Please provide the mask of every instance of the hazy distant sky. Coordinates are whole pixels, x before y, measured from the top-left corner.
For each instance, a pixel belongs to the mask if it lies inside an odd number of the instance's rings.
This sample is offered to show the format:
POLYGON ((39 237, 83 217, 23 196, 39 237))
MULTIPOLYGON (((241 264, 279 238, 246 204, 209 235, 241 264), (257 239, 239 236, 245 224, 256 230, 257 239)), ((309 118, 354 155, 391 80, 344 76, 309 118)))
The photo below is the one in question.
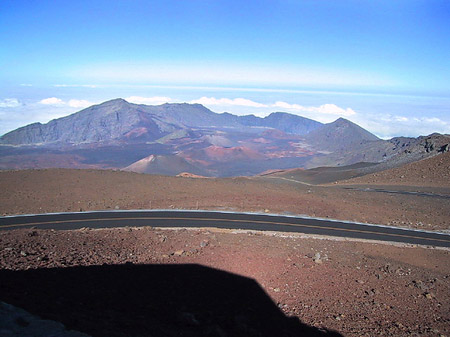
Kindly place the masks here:
POLYGON ((341 116, 354 121, 383 137, 426 134, 434 131, 450 133, 450 0, 401 1, 298 1, 293 0, 265 1, 216 1, 188 0, 136 1, 130 0, 78 1, 39 1, 1 0, 0 5, 0 134, 22 125, 37 121, 43 122, 77 110, 90 104, 118 97, 128 98, 132 101, 156 104, 167 101, 199 101, 217 112, 252 113, 263 116, 273 111, 286 111, 327 122, 341 116))

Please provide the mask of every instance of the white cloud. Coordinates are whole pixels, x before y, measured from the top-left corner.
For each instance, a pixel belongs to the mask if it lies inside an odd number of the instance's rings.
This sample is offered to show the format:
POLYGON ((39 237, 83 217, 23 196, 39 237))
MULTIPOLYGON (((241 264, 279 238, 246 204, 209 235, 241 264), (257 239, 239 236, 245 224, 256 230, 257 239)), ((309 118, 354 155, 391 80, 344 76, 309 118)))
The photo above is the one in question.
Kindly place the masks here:
POLYGON ((428 117, 412 117, 410 118, 402 116, 386 114, 358 114, 353 121, 364 128, 374 133, 378 136, 384 139, 400 136, 405 136, 416 137, 420 135, 428 135, 435 132, 446 134, 450 133, 450 123, 434 116, 428 117))
POLYGON ((65 104, 64 101, 58 98, 54 97, 49 97, 51 98, 42 99, 39 103, 47 105, 61 105, 65 104))
POLYGON ((84 108, 92 105, 95 104, 86 100, 82 100, 72 99, 70 100, 69 100, 67 104, 71 107, 78 108, 84 108))
POLYGON ((191 103, 196 103, 206 105, 227 105, 238 106, 253 107, 257 108, 268 107, 267 105, 261 103, 255 102, 251 100, 243 98, 227 99, 229 98, 219 98, 219 99, 212 97, 202 97, 198 99, 190 102, 191 103))
POLYGON ((158 105, 170 102, 173 100, 169 97, 160 96, 150 97, 131 96, 126 98, 125 99, 125 100, 131 103, 140 104, 154 105, 158 105))
POLYGON ((2 100, 0 100, 0 108, 11 108, 20 106, 21 104, 18 100, 17 98, 6 98, 2 100))
POLYGON ((428 123, 434 123, 443 124, 447 124, 447 123, 438 118, 434 117, 430 117, 432 118, 422 118, 420 119, 428 123))
POLYGON ((349 108, 344 109, 334 104, 323 104, 318 107, 310 106, 308 107, 297 104, 291 104, 279 101, 272 105, 272 107, 298 111, 301 112, 310 112, 314 113, 330 115, 343 116, 347 117, 355 115, 357 113, 353 109, 349 108))
POLYGON ((395 121, 400 122, 408 122, 409 120, 409 118, 402 116, 395 116, 394 119, 395 121))
POLYGON ((92 105, 95 103, 85 100, 70 99, 68 102, 56 97, 51 97, 49 98, 43 99, 39 102, 40 104, 56 106, 68 106, 74 108, 84 108, 92 105))

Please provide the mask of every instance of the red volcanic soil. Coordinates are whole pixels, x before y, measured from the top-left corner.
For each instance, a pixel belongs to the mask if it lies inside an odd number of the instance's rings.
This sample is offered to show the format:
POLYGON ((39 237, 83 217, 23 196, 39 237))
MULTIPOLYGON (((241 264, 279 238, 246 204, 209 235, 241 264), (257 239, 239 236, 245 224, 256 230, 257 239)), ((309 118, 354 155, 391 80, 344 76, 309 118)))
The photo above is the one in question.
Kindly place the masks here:
POLYGON ((228 148, 216 146, 210 146, 206 148, 205 147, 204 152, 208 159, 220 162, 234 161, 241 160, 260 160, 264 158, 264 156, 257 152, 247 147, 239 146, 241 147, 232 147, 228 148))
POLYGON ((62 322, 69 328, 97 336, 246 336, 333 336, 318 329, 332 330, 345 336, 450 336, 450 251, 360 242, 310 238, 298 235, 263 234, 255 232, 223 231, 209 229, 172 230, 143 227, 117 229, 62 231, 40 230, 17 230, 0 232, 0 300, 25 309, 44 318, 62 322))
MULTIPOLYGON (((308 186, 283 177, 272 177, 268 176, 251 178, 199 179, 141 174, 127 172, 99 170, 46 169, 40 170, 6 171, 0 172, 0 214, 5 215, 48 212, 101 210, 118 208, 123 209, 160 209, 164 208, 191 209, 206 209, 261 212, 300 214, 312 216, 432 230, 449 230, 450 198, 439 198, 429 197, 418 194, 400 194, 368 192, 364 188, 348 190, 348 185, 318 186, 308 186)), ((450 195, 450 189, 433 187, 414 187, 414 191, 450 195)))

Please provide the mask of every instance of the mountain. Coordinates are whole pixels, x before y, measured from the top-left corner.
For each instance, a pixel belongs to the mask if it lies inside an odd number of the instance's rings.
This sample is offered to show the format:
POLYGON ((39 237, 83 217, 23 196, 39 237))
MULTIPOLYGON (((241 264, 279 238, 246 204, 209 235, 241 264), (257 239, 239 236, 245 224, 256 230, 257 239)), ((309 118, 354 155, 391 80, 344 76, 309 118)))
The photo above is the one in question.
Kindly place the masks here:
MULTIPOLYGON (((329 124, 323 124, 303 117, 281 112, 275 112, 263 118, 252 115, 238 116, 227 113, 218 114, 199 104, 176 103, 153 106, 130 103, 122 99, 114 99, 82 110, 71 115, 50 121, 46 124, 35 123, 10 132, 0 137, 0 169, 13 169, 50 167, 120 169, 138 172, 174 175, 184 172, 205 176, 222 176, 254 175, 265 171, 328 166, 344 166, 362 162, 378 164, 356 169, 358 173, 392 167, 436 154, 449 143, 449 137, 437 134, 418 138, 395 138, 388 141, 379 139, 374 135, 342 117, 329 124)), ((355 168, 351 167, 351 175, 355 175, 355 168)), ((320 169, 319 176, 327 170, 320 169)))
POLYGON ((307 134, 305 137, 308 142, 317 148, 328 151, 347 151, 368 142, 381 140, 371 133, 354 123, 342 118, 340 118, 331 123, 323 125, 307 134))
POLYGON ((254 116, 237 116, 230 114, 217 114, 199 104, 176 103, 153 106, 133 104, 121 99, 116 99, 89 107, 71 115, 50 121, 46 124, 35 123, 10 132, 0 137, 0 144, 20 145, 27 144, 76 144, 118 141, 131 142, 140 142, 153 141, 178 131, 193 128, 234 128, 238 130, 248 130, 248 126, 272 128, 296 134, 304 134, 320 126, 320 123, 301 117, 284 113, 275 113, 265 118, 261 118, 254 116))
POLYGON ((0 138, 0 143, 17 145, 26 144, 72 143, 73 144, 102 142, 120 139, 131 141, 143 142, 156 139, 183 127, 179 122, 166 120, 155 114, 150 113, 138 105, 129 103, 122 99, 116 99, 101 104, 92 106, 66 117, 53 120, 45 124, 35 123, 7 133, 0 138))
POLYGON ((263 118, 259 118, 252 115, 246 116, 239 116, 239 122, 243 125, 248 126, 263 127, 272 128, 288 133, 300 135, 305 135, 314 130, 320 128, 323 124, 319 122, 303 117, 283 112, 275 112, 263 118))

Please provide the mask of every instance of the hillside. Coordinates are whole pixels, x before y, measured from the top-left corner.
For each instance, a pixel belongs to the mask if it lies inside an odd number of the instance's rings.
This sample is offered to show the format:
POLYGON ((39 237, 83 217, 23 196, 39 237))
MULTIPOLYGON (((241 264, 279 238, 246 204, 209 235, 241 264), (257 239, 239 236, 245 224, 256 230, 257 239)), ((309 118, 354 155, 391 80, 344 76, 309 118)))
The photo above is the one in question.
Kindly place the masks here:
POLYGON ((299 169, 279 170, 275 172, 262 173, 260 176, 268 178, 280 178, 297 182, 308 184, 316 185, 329 183, 347 179, 359 176, 366 174, 366 170, 376 170, 377 163, 365 163, 361 162, 361 163, 345 166, 329 167, 319 167, 311 169, 299 169))
POLYGON ((450 152, 446 152, 429 158, 414 162, 394 168, 343 181, 339 183, 346 184, 360 184, 383 185, 395 185, 418 186, 426 186, 445 187, 450 188, 450 152))

